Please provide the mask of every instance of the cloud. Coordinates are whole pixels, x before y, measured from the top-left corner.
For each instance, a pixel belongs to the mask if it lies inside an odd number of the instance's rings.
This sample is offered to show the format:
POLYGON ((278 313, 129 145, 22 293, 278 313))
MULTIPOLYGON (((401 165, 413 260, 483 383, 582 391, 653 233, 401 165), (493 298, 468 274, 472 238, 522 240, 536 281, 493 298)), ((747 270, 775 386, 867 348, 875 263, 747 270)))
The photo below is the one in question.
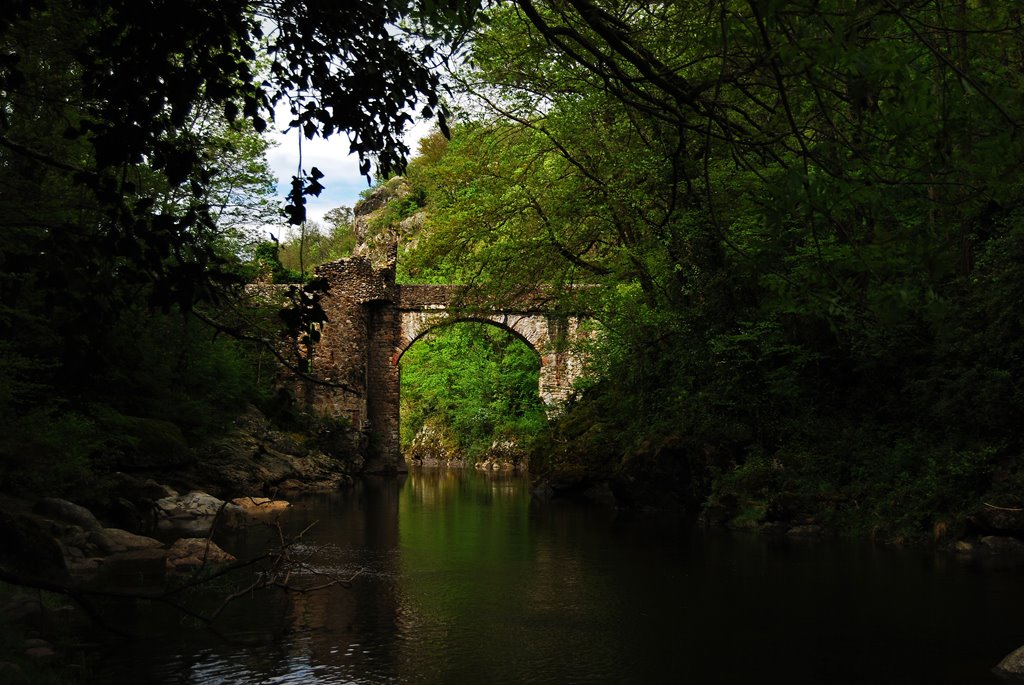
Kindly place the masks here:
MULTIPOLYGON (((326 187, 319 197, 307 197, 307 218, 320 222, 328 210, 344 205, 352 208, 360 198, 360 193, 368 188, 367 179, 360 174, 357 154, 349 154, 349 140, 344 134, 337 134, 326 140, 318 137, 310 140, 303 137, 301 143, 302 168, 307 172, 315 166, 325 175, 321 182, 326 187)), ((290 190, 291 177, 297 174, 300 155, 299 131, 295 130, 283 132, 275 130, 268 136, 276 145, 268 151, 267 158, 272 171, 278 179, 278 192, 282 200, 290 190)), ((433 122, 419 121, 405 133, 404 141, 415 154, 420 139, 430 133, 434 126, 433 122)), ((289 115, 283 110, 277 118, 278 122, 288 121, 289 115)))

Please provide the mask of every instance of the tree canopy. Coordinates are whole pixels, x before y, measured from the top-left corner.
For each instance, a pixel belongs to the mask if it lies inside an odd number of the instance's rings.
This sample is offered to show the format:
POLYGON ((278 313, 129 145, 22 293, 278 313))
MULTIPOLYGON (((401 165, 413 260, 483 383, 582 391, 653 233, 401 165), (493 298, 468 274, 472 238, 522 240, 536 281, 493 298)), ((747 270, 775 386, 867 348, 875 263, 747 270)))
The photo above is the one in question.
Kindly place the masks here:
MULTIPOLYGON (((116 265, 120 279, 154 284, 150 295, 156 304, 188 307, 227 282, 223 259, 206 239, 216 221, 210 213, 219 170, 192 123, 211 108, 220 109, 228 124, 244 118, 259 133, 273 121, 276 105, 285 104, 292 118, 285 125, 300 128, 307 137, 347 134, 364 172, 388 173, 402 165, 407 150, 401 135, 414 110, 444 118, 437 96, 438 77, 429 67, 435 49, 429 42, 415 41, 395 28, 402 20, 430 19, 439 28, 465 18, 455 3, 431 3, 425 14, 416 2, 351 2, 343 12, 329 2, 203 2, 18 0, 10 4, 0 27, 0 91, 5 94, 0 120, 0 146, 7 169, 17 166, 29 189, 8 192, 8 203, 33 207, 25 191, 44 197, 59 184, 74 189, 76 205, 88 201, 96 215, 86 232, 77 216, 32 217, 45 227, 35 235, 48 244, 30 252, 71 250, 94 271, 110 274, 116 265), (187 199, 169 205, 157 196, 166 187, 187 199)), ((290 223, 303 223, 305 197, 320 192, 322 174, 313 167, 294 178, 287 211, 290 223)))
MULTIPOLYGON (((410 280, 469 283, 497 300, 542 287, 564 311, 588 311, 603 331, 589 352, 594 379, 584 399, 553 430, 537 469, 551 473, 588 453, 592 477, 622 477, 671 466, 680 490, 706 504, 741 502, 751 510, 778 510, 780 493, 836 503, 827 514, 868 527, 877 519, 919 529, 983 496, 999 501, 1023 482, 1019 421, 1021 240, 1024 29, 1017 5, 986 0, 677 0, 655 3, 604 0, 350 3, 343 11, 323 0, 235 0, 229 3, 15 0, 0 24, 0 214, 6 226, 1 238, 0 320, 9 374, 0 401, 19 403, 43 368, 88 388, 97 359, 117 357, 109 337, 130 311, 193 310, 223 300, 245 279, 226 222, 236 179, 248 184, 243 222, 266 213, 260 172, 235 163, 260 152, 251 132, 286 124, 309 136, 347 134, 364 172, 403 189, 379 215, 417 232, 400 254, 399 274, 410 280), (417 114, 437 117, 445 135, 448 109, 459 115, 450 140, 430 138, 404 180, 386 179, 404 163, 403 127, 417 114), (272 120, 280 106, 289 111, 287 123, 272 120)), ((285 257, 298 266, 344 252, 349 217, 338 215, 331 241, 314 231, 285 257)), ((302 225, 305 198, 323 189, 323 174, 313 167, 293 177, 285 220, 302 225)), ((293 289, 301 307, 286 319, 296 331, 320 316, 312 284, 293 289)))
POLYGON ((492 5, 470 39, 465 61, 452 77, 462 116, 441 156, 409 172, 426 194, 427 225, 403 258, 411 278, 468 282, 499 297, 545 284, 584 286, 560 289, 564 308, 591 311, 605 332, 590 356, 600 381, 583 404, 556 427, 534 465, 539 473, 578 473, 580 454, 597 461, 589 477, 623 477, 674 463, 679 487, 705 503, 732 502, 763 513, 779 506, 780 498, 834 502, 828 515, 869 528, 880 521, 902 531, 926 528, 986 494, 996 501, 1019 483, 1021 434, 1012 414, 1019 405, 1016 304, 1024 274, 1015 266, 1020 246, 1021 79, 1024 74, 1024 30, 1019 9, 1005 3, 934 0, 859 2, 543 2, 520 0, 492 5))
MULTIPOLYGON (((0 18, 0 336, 0 407, 5 429, 0 451, 4 457, 46 452, 39 441, 64 448, 77 441, 85 455, 103 406, 153 419, 187 422, 217 413, 194 405, 237 402, 245 393, 238 375, 246 363, 205 324, 173 318, 175 312, 196 312, 225 330, 239 330, 229 303, 241 297, 249 271, 240 263, 254 252, 244 235, 249 227, 270 221, 303 223, 305 198, 322 190, 323 175, 314 167, 297 174, 282 216, 264 156, 267 143, 258 135, 271 125, 298 127, 306 137, 346 135, 365 172, 388 173, 402 165, 406 152, 401 134, 414 113, 443 117, 432 61, 443 59, 442 41, 472 15, 458 3, 355 2, 340 11, 336 3, 244 0, 224 2, 12 0, 0 18), (196 379, 176 383, 176 391, 160 390, 154 379, 192 378, 187 370, 204 367, 210 384, 237 389, 223 395, 196 379), (435 43, 406 31, 429 22, 435 43), (273 121, 283 107, 288 121, 273 121)), ((297 305, 283 321, 298 331, 323 314, 315 305, 315 286, 295 288, 297 305)))

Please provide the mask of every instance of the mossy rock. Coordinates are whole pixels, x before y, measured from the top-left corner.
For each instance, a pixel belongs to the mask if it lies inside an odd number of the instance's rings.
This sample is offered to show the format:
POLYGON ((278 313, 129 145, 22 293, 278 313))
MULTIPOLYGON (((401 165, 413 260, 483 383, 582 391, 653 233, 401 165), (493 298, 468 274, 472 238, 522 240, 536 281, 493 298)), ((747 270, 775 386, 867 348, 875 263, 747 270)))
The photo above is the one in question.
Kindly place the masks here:
POLYGON ((179 427, 170 421, 148 418, 119 415, 115 417, 108 417, 103 423, 105 428, 110 431, 115 453, 114 458, 117 468, 128 471, 185 467, 193 461, 193 456, 179 427))

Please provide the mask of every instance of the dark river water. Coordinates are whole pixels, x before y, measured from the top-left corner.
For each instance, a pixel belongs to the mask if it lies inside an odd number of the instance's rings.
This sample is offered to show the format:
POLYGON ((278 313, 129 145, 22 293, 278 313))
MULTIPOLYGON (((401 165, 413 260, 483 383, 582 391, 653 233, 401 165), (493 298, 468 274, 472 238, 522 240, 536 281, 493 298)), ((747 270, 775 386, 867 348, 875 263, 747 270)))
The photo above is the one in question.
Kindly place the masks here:
MULTIPOLYGON (((673 517, 624 513, 568 502, 531 503, 528 481, 518 477, 494 477, 470 471, 421 470, 398 480, 368 480, 347 491, 298 499, 286 527, 291 532, 316 522, 296 549, 316 570, 346 576, 362 571, 350 588, 335 587, 307 594, 263 593, 234 602, 215 624, 228 642, 155 604, 138 606, 117 619, 142 637, 135 642, 97 646, 96 682, 149 683, 999 683, 989 670, 1002 656, 1024 643, 1024 575, 1018 570, 993 568, 947 555, 887 549, 841 541, 809 542, 701 530, 673 517)), ((240 557, 260 553, 272 531, 259 528, 220 541, 240 557)), ((320 582, 312 574, 297 573, 295 585, 320 582)), ((238 587, 224 583, 210 594, 222 597, 238 587)))

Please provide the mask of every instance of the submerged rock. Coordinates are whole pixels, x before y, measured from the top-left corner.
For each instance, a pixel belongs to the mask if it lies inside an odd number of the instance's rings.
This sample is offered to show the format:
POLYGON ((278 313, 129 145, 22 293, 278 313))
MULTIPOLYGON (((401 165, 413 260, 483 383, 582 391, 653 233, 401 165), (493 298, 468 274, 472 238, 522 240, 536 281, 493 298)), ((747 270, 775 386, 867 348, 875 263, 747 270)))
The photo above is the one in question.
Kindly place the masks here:
POLYGON ((260 521, 272 520, 277 518, 288 510, 291 506, 289 502, 282 500, 276 500, 264 497, 240 497, 232 500, 229 504, 230 509, 225 511, 228 515, 227 524, 235 526, 260 521))
POLYGON ((98 587, 123 588, 150 588, 162 585, 166 574, 166 565, 167 551, 161 548, 149 548, 115 553, 101 560, 98 571, 91 584, 98 587))

